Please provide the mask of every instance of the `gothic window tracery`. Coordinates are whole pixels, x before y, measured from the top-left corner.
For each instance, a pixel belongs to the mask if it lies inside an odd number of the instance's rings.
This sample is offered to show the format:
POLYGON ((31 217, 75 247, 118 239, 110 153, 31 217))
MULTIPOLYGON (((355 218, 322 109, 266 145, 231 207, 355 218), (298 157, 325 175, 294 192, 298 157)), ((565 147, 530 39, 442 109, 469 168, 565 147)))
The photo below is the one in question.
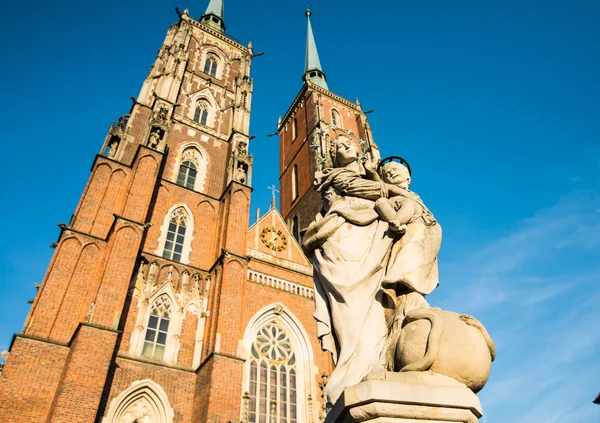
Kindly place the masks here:
POLYGON ((142 353, 143 356, 160 360, 163 360, 166 345, 172 305, 171 301, 166 295, 162 295, 155 300, 152 306, 148 322, 142 353))
POLYGON ((176 261, 180 261, 182 255, 186 233, 186 229, 189 217, 187 212, 184 207, 179 207, 172 212, 169 223, 162 256, 165 258, 176 261))
POLYGON ((297 378, 296 359, 291 341, 288 335, 274 320, 260 327, 252 344, 249 371, 249 390, 248 419, 250 423, 297 423, 297 378))
POLYGON ((199 100, 196 104, 196 107, 194 113, 194 121, 195 121, 203 125, 207 125, 209 112, 209 105, 207 101, 203 100, 199 100))
POLYGON ((184 150, 182 154, 176 183, 181 186, 191 189, 195 189, 198 178, 198 172, 201 171, 204 166, 204 162, 202 154, 195 147, 189 147, 184 150))
POLYGON ((219 60, 217 56, 212 53, 208 53, 210 54, 207 54, 204 66, 204 72, 212 77, 216 77, 219 60))

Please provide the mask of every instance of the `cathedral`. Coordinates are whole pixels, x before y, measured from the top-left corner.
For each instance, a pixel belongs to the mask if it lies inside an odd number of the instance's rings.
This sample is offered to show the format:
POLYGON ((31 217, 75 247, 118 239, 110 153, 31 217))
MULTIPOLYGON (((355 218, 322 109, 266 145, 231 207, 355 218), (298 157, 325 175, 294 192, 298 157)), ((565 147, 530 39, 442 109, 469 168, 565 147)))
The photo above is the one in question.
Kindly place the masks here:
POLYGON ((254 53, 251 45, 245 46, 226 34, 222 0, 212 0, 199 20, 180 12, 179 21, 170 27, 131 110, 112 125, 93 164, 87 184, 70 222, 62 226, 53 256, 21 332, 13 337, 9 357, 0 378, 0 414, 2 422, 203 423, 318 423, 324 416, 322 390, 333 367, 329 353, 321 352, 314 317, 314 292, 311 264, 300 248, 302 233, 322 206, 320 195, 312 189, 313 175, 323 157, 323 132, 344 130, 360 139, 364 150, 371 149, 372 135, 362 107, 329 91, 311 29, 309 10, 303 85, 277 126, 280 139, 280 210, 273 207, 248 228, 254 159, 249 152, 250 109, 253 85, 249 70, 254 53))

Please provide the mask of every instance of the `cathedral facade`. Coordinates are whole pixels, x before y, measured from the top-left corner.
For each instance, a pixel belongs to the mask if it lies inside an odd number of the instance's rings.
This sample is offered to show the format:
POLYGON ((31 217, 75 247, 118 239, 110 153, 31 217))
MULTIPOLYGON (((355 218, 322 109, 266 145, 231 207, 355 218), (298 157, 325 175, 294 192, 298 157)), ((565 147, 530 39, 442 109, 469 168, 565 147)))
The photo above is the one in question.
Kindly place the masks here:
POLYGON ((0 415, 5 422, 189 423, 194 422, 315 423, 323 419, 322 388, 333 367, 330 356, 320 350, 313 313, 312 266, 300 248, 301 231, 320 209, 320 196, 310 186, 319 161, 321 131, 338 128, 371 140, 369 125, 361 107, 330 92, 320 64, 309 21, 304 85, 279 124, 281 213, 274 207, 248 228, 253 164, 248 135, 253 82, 249 75, 253 50, 225 34, 222 0, 212 0, 201 19, 191 18, 186 10, 169 30, 131 111, 111 126, 92 167, 91 175, 70 223, 63 224, 54 254, 21 333, 15 335, 0 381, 0 415))

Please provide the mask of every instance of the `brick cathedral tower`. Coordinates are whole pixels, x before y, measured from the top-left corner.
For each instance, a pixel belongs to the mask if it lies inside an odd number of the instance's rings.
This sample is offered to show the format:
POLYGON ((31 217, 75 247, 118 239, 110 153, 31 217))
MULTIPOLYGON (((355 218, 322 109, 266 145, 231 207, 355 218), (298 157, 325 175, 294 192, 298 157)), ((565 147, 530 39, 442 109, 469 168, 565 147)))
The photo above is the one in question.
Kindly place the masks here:
POLYGON ((281 213, 297 240, 300 235, 300 230, 307 227, 321 208, 321 197, 312 187, 314 175, 325 155, 327 137, 331 139, 342 133, 349 134, 354 141, 365 140, 362 148, 366 153, 378 156, 367 118, 359 102, 353 103, 329 91, 325 73, 322 68, 314 39, 310 18, 312 12, 307 9, 306 14, 308 24, 307 31, 305 65, 303 78, 304 84, 284 116, 279 122, 278 131, 280 138, 280 201, 281 213))
MULTIPOLYGON (((203 423, 254 422, 317 423, 322 409, 320 385, 332 366, 328 355, 319 351, 313 314, 312 268, 277 210, 273 208, 248 229, 253 157, 248 154, 250 106, 253 85, 249 73, 253 50, 225 34, 223 0, 211 0, 206 12, 197 21, 184 12, 170 30, 130 112, 110 127, 100 154, 95 157, 87 186, 69 224, 63 224, 53 257, 21 333, 15 335, 0 382, 0 414, 2 422, 203 423)), ((282 123, 283 167, 298 166, 303 175, 310 170, 308 143, 319 121, 339 112, 340 123, 363 131, 361 108, 328 92, 310 33, 309 56, 305 85, 282 123), (294 138, 288 128, 296 121, 294 138)), ((298 211, 298 200, 284 197, 285 215, 298 211)), ((308 179, 304 178, 296 197, 308 199, 308 179)), ((289 192, 290 171, 284 170, 284 194, 289 192)))

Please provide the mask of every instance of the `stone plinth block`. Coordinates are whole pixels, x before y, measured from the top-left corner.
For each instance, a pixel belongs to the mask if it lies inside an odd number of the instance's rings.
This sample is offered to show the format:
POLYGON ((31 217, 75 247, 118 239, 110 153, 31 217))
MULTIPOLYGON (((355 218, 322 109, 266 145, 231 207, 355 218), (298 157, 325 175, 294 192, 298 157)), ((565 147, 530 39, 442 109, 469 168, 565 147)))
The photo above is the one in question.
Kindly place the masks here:
POLYGON ((327 416, 325 423, 356 423, 361 422, 394 423, 398 422, 425 423, 451 422, 458 423, 476 423, 482 415, 480 402, 476 395, 464 385, 448 377, 430 372, 405 372, 399 373, 381 372, 370 375, 362 382, 346 389, 327 416))

